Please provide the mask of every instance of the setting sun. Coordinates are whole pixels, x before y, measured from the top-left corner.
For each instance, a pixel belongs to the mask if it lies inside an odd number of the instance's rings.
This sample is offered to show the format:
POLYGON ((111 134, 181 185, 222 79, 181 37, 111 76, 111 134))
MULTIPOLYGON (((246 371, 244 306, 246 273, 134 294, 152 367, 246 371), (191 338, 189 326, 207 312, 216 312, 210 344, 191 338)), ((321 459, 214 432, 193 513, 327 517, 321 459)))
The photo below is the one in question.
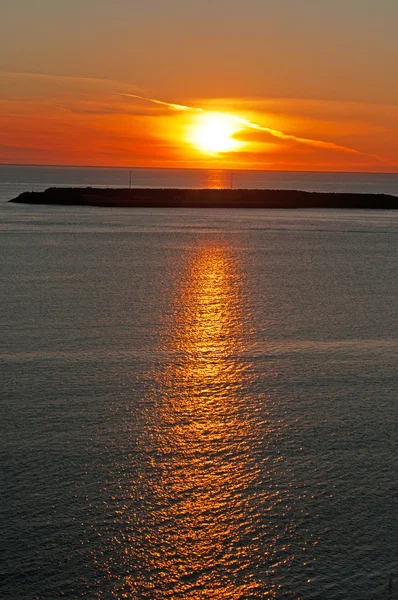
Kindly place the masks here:
POLYGON ((244 144, 233 137, 241 128, 232 118, 227 115, 216 113, 204 113, 199 116, 196 123, 190 129, 188 137, 188 141, 194 145, 199 151, 210 154, 238 151, 244 144))

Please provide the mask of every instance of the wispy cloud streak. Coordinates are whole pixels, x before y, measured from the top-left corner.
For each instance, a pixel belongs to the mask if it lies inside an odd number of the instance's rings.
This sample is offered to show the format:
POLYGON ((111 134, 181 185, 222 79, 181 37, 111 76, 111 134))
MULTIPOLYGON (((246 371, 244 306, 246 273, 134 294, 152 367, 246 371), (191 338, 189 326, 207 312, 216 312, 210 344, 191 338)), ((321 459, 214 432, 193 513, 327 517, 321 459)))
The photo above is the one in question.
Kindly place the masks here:
POLYGON ((204 112, 203 109, 172 103, 138 95, 133 94, 123 93, 122 96, 126 97, 133 98, 149 102, 155 104, 167 107, 174 110, 181 111, 204 112))

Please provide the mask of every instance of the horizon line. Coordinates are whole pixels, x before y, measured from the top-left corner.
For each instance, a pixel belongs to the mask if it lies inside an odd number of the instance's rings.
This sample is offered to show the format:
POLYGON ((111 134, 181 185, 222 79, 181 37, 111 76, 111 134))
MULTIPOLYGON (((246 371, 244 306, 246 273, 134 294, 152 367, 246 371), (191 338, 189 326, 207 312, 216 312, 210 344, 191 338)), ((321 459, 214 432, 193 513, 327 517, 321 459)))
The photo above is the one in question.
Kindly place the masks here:
POLYGON ((295 169, 245 168, 228 168, 206 167, 170 167, 138 166, 92 165, 54 164, 38 163, 0 163, 0 167, 38 167, 53 168, 96 169, 135 170, 160 170, 211 171, 240 172, 238 171, 267 172, 296 173, 352 174, 369 175, 398 175, 398 171, 356 171, 334 170, 295 169))

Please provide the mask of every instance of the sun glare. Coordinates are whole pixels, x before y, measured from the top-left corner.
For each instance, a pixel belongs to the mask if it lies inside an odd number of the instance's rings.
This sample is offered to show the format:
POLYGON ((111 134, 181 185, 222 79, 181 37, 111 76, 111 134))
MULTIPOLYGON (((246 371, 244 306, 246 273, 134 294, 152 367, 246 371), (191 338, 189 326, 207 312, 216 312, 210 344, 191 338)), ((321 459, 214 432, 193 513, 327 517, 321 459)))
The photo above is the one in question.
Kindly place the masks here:
POLYGON ((243 146, 243 142, 239 141, 233 137, 241 128, 230 116, 217 113, 205 113, 199 116, 196 122, 190 129, 188 139, 198 150, 204 153, 213 154, 231 152, 238 150, 243 146))

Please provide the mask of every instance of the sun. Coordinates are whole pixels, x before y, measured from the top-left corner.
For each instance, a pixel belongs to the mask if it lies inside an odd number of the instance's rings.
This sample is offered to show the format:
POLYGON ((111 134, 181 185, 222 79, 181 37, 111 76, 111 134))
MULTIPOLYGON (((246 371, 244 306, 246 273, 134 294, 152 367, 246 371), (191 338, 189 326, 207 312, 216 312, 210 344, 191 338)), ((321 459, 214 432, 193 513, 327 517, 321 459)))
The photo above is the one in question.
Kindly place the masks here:
POLYGON ((234 118, 220 113, 210 113, 199 114, 194 125, 190 127, 188 135, 188 141, 195 146, 197 150, 204 153, 211 154, 225 153, 239 150, 244 144, 233 137, 241 128, 234 118))

